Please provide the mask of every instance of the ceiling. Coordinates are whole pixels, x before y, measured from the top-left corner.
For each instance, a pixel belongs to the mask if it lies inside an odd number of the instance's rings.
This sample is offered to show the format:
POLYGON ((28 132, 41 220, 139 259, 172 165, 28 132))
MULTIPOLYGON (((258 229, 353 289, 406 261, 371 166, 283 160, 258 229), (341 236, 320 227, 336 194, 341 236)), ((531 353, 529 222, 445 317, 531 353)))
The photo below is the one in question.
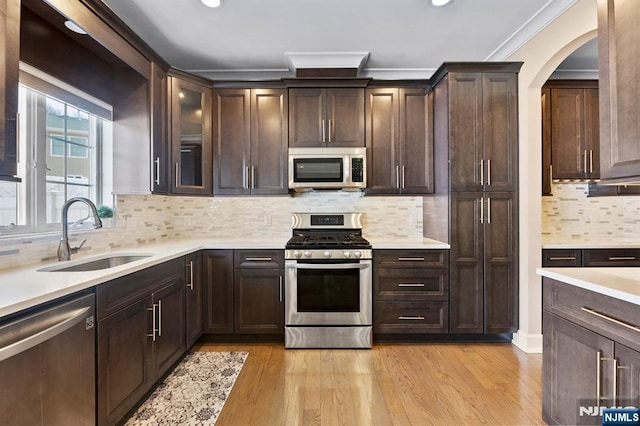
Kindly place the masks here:
POLYGON ((334 67, 339 64, 327 60, 325 53, 364 52, 364 59, 358 76, 380 78, 428 78, 444 61, 500 61, 504 59, 578 0, 455 0, 446 7, 433 7, 423 0, 225 0, 222 7, 215 9, 205 7, 200 0, 103 0, 115 13, 172 66, 216 80, 244 80, 292 77, 295 72, 289 53, 314 53, 312 61, 318 67, 334 67))

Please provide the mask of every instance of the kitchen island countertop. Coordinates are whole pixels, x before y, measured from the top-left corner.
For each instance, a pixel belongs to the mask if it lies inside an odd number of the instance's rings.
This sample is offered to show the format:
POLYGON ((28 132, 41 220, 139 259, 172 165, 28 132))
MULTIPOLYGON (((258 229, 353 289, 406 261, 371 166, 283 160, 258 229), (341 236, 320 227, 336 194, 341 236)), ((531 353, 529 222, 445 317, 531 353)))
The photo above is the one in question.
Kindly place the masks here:
MULTIPOLYGON (((289 237, 279 239, 265 240, 213 239, 187 239, 130 248, 124 248, 108 252, 96 253, 80 253, 73 255, 72 260, 65 262, 50 262, 0 271, 0 318, 95 286, 100 284, 200 250, 211 249, 283 249, 289 237), (123 265, 100 270, 64 272, 60 271, 41 271, 41 269, 62 266, 70 266, 90 260, 113 255, 144 255, 149 256, 123 265)), ((392 248, 397 249, 449 249, 449 244, 429 239, 396 239, 398 240, 371 241, 374 249, 392 248)))
POLYGON ((587 267, 583 268, 537 268, 538 275, 559 281, 622 300, 639 305, 640 305, 640 268, 630 267, 587 267))

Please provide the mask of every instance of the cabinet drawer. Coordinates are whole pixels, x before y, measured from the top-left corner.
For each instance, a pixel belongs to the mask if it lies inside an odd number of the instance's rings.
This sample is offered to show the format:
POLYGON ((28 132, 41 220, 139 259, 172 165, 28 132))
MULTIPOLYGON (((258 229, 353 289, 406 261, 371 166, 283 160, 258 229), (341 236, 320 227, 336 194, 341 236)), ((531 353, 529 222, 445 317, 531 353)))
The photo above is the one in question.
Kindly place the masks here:
POLYGON ((640 249, 585 249, 583 252, 583 266, 588 267, 615 267, 619 266, 623 267, 640 266, 640 249))
POLYGON ((246 250, 234 250, 234 268, 284 268, 284 250, 246 250))
POLYGON ((374 305, 374 332, 379 333, 448 333, 448 302, 437 302, 377 301, 374 305))
POLYGON ((582 249, 544 249, 542 252, 542 267, 578 267, 582 266, 582 249))
POLYGON ((381 268, 444 268, 448 267, 449 259, 449 254, 448 250, 374 250, 373 256, 374 258, 374 267, 381 268))
POLYGON ((543 282, 543 309, 589 329, 597 333, 615 340, 636 350, 640 350, 640 306, 621 300, 594 292, 575 286, 544 277, 543 282))
POLYGON ((436 300, 448 300, 449 280, 448 269, 419 269, 407 268, 403 269, 387 268, 377 270, 374 280, 375 298, 378 300, 423 300, 427 299, 436 300))
POLYGON ((136 301, 141 298, 149 295, 154 291, 161 288, 172 281, 179 280, 184 281, 184 258, 181 257, 122 277, 97 286, 97 318, 101 319, 136 301))

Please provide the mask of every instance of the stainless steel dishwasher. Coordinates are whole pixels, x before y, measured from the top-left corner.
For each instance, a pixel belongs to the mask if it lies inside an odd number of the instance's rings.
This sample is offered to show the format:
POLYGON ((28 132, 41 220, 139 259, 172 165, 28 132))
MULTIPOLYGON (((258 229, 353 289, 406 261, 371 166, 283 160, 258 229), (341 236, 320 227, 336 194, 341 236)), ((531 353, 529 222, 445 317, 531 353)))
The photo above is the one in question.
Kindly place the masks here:
POLYGON ((42 307, 0 322, 0 423, 9 425, 95 425, 95 335, 94 320, 95 302, 94 293, 42 307))

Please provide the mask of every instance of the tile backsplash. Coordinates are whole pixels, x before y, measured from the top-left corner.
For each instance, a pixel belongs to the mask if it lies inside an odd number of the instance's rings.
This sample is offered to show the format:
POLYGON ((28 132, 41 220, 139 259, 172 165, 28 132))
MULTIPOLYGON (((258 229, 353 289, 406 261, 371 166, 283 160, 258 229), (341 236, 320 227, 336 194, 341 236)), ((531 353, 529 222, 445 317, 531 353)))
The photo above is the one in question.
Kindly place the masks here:
POLYGON ((620 240, 640 240, 640 196, 626 196, 588 197, 588 183, 556 183, 553 187, 553 196, 542 197, 542 234, 543 244, 568 243, 575 241, 606 242, 620 240))
MULTIPOLYGON (((422 196, 366 197, 360 193, 336 192, 314 192, 301 194, 294 197, 198 197, 147 195, 118 195, 115 221, 112 226, 97 230, 79 231, 70 230, 70 244, 76 247, 85 237, 87 241, 82 250, 82 254, 96 254, 116 249, 123 249, 182 238, 232 238, 258 240, 278 239, 285 241, 291 234, 291 212, 365 212, 363 233, 366 237, 380 239, 409 238, 423 238, 423 200, 422 196)), ((4 237, 0 239, 0 269, 4 269, 55 260, 60 234, 16 237, 4 237)))

